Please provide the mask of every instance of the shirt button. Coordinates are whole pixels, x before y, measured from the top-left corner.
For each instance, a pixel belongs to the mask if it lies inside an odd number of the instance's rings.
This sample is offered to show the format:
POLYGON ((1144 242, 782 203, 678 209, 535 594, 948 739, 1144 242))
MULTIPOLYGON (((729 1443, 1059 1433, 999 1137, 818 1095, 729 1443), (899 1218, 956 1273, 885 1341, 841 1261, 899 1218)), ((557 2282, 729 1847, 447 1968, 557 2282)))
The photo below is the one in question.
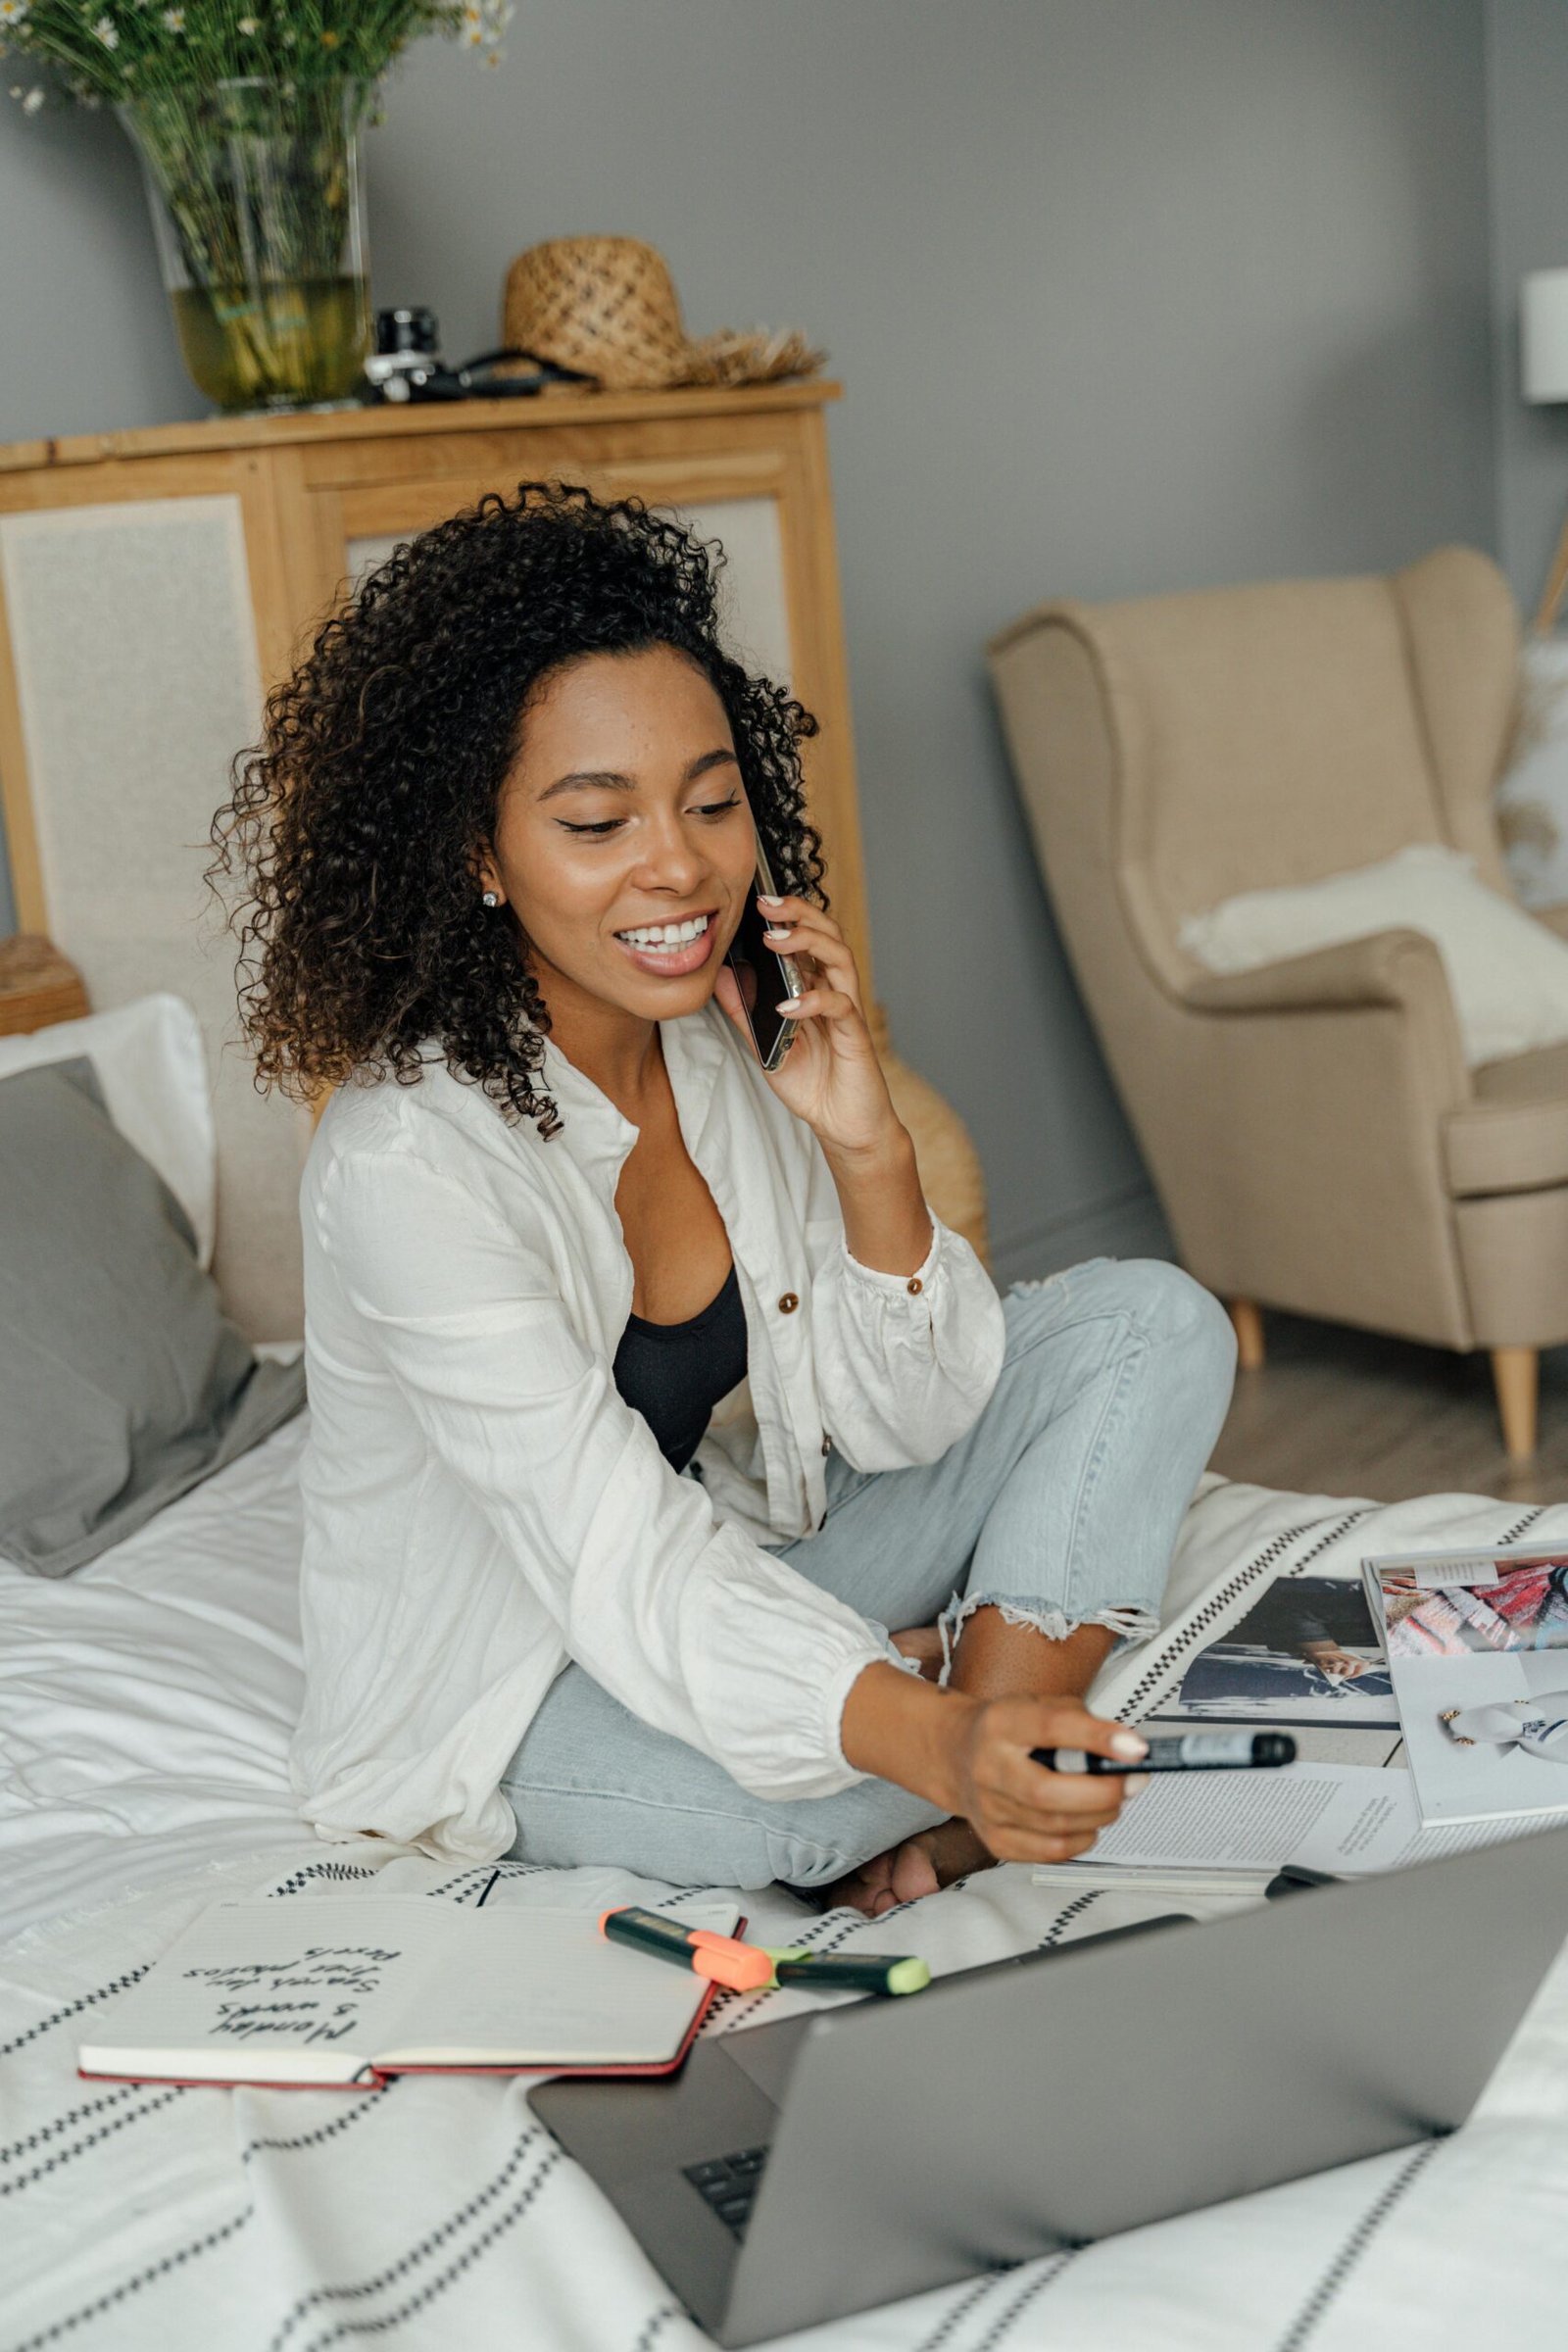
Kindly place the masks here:
POLYGON ((821 1442, 821 1451, 824 1458, 831 1452, 831 1439, 824 1433, 821 1442))
POLYGON ((908 1278, 906 1285, 906 1291, 911 1295, 917 1295, 921 1293, 923 1288, 922 1280, 917 1276, 908 1278))
POLYGON ((779 1311, 784 1314, 790 1314, 797 1310, 800 1302, 797 1295, 792 1292, 785 1292, 778 1300, 779 1311))

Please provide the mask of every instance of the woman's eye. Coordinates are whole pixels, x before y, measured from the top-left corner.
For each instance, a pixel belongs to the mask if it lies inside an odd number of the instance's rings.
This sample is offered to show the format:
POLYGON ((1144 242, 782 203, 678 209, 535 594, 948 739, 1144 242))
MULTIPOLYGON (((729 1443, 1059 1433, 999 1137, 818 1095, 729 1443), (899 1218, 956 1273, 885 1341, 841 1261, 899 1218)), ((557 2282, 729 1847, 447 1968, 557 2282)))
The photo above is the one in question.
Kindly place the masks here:
MULTIPOLYGON (((588 822, 576 822, 561 819, 557 820, 563 829, 575 836, 581 837, 604 838, 618 830, 626 820, 619 818, 588 822)), ((717 817, 740 806, 741 797, 738 793, 721 802, 700 806, 690 812, 702 817, 717 817)))

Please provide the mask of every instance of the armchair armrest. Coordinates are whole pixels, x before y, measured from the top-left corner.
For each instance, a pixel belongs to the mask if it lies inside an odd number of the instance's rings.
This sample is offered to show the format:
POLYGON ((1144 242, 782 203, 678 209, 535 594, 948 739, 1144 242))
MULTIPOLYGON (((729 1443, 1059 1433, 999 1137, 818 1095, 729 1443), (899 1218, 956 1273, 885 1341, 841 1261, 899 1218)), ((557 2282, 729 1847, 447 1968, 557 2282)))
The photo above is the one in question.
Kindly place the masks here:
POLYGON ((1457 1270, 1444 1151, 1446 1121, 1473 1098, 1442 953, 1426 934, 1400 927, 1231 975, 1195 971, 1176 983, 1182 1051, 1166 1163, 1173 1220, 1187 1261, 1222 1293, 1454 1345, 1470 1345, 1468 1312, 1457 1270))
POLYGON ((1241 1027, 1269 1038, 1268 1050, 1287 1068, 1298 1058, 1317 1060, 1300 1031, 1303 1021, 1315 1030, 1326 1020, 1342 1044, 1337 1059, 1344 1109, 1356 1108, 1375 1128, 1389 1111, 1392 1095, 1426 1107, 1416 1117, 1435 1119, 1470 1101, 1473 1092, 1446 968, 1435 941, 1418 931, 1402 926, 1235 974, 1200 973, 1181 992, 1188 1010, 1215 1018, 1217 1029, 1241 1027))
POLYGON ((1426 934, 1407 928, 1396 928, 1236 973, 1199 973, 1180 993, 1190 1009, 1213 1012, 1257 1012, 1353 1005, 1419 1006, 1437 1020, 1446 1012, 1457 1035, 1446 975, 1438 947, 1426 934))
POLYGON ((1568 941, 1568 903, 1542 907, 1535 907, 1528 910, 1540 921, 1561 938, 1568 941))

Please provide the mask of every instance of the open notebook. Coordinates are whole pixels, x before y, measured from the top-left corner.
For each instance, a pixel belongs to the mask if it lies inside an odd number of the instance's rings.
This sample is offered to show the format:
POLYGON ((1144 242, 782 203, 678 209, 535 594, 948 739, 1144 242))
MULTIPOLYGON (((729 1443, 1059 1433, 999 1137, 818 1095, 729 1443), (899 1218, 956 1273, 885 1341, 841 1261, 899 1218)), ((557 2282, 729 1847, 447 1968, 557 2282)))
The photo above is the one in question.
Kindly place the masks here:
MULTIPOLYGON (((200 1915, 141 1982, 109 2009, 77 2054, 83 2077, 285 2086, 364 2086, 395 2074, 423 2071, 661 2074, 679 2066, 715 1987, 706 1979, 601 1938, 597 1913, 515 1906, 471 1909, 414 1894, 220 1902, 200 1915)), ((685 1925, 732 1935, 740 1918, 733 1904, 693 1904, 678 1914, 685 1925)))

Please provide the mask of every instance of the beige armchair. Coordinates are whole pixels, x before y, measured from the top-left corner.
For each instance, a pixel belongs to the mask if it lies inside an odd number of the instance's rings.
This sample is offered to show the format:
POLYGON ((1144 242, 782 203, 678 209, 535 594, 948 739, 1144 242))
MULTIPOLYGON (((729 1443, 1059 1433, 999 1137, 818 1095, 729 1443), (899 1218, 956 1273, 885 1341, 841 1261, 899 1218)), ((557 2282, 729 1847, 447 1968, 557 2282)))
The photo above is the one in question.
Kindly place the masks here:
MULTIPOLYGON (((1269 1305, 1492 1356, 1507 1450, 1517 1458, 1535 1450, 1538 1348, 1568 1340, 1568 1046, 1467 1069, 1441 956, 1425 936, 1399 929, 1234 977, 1209 974, 1178 946, 1182 920, 1242 890, 1313 880, 1383 858, 1408 843, 1446 843, 1471 854, 1484 880, 1508 892, 1491 802, 1515 705, 1519 621, 1497 567, 1477 552, 1448 547, 1389 577, 1278 583, 1097 606, 1047 604, 994 638, 989 659, 1024 801, 1060 929, 1187 1268, 1231 1303, 1246 1363, 1262 1361, 1260 1307, 1269 1305)), ((1568 938, 1568 906, 1543 917, 1568 938)))

